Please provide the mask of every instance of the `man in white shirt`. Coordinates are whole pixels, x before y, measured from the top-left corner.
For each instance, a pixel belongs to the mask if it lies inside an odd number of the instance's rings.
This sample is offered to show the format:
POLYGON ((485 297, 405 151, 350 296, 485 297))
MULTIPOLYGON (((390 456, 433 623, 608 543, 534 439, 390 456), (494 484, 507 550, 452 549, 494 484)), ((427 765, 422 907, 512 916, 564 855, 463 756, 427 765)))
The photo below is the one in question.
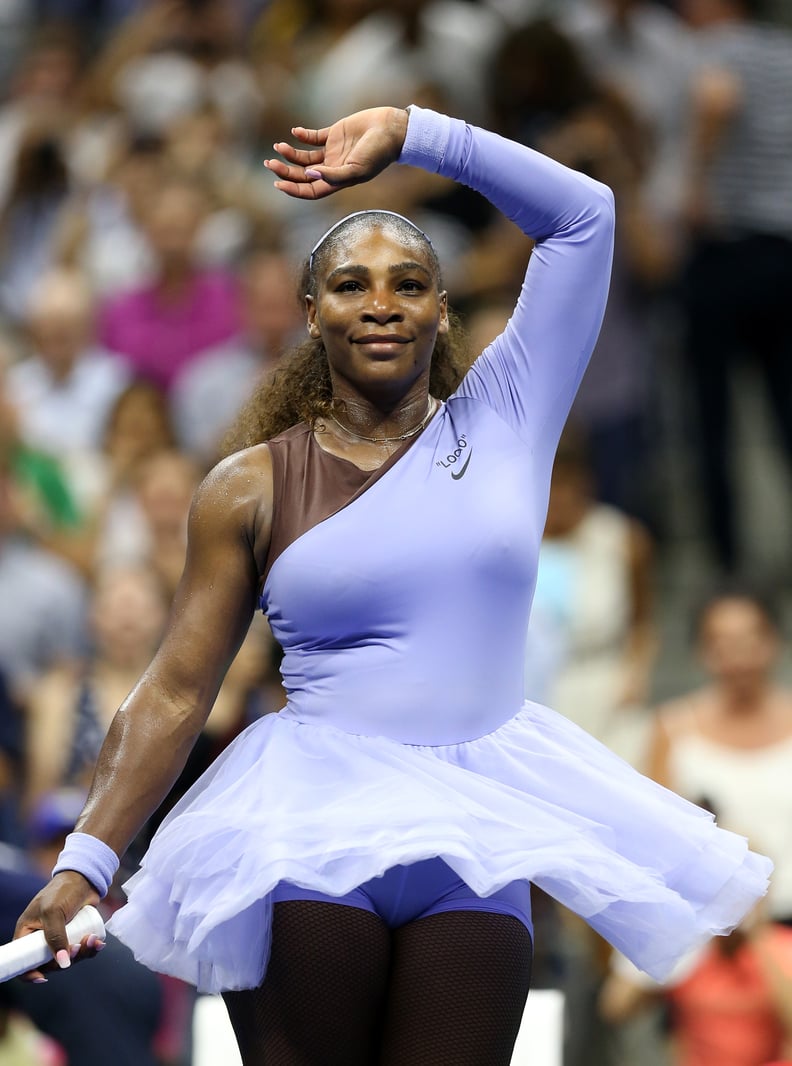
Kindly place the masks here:
POLYGON ((7 398, 16 411, 19 436, 26 444, 59 457, 71 486, 78 498, 85 495, 92 476, 94 454, 100 449, 107 419, 118 396, 130 380, 130 372, 124 363, 95 346, 93 338, 93 309, 90 289, 82 277, 75 272, 57 271, 43 277, 34 291, 26 324, 31 344, 30 354, 9 368, 6 377, 7 398))

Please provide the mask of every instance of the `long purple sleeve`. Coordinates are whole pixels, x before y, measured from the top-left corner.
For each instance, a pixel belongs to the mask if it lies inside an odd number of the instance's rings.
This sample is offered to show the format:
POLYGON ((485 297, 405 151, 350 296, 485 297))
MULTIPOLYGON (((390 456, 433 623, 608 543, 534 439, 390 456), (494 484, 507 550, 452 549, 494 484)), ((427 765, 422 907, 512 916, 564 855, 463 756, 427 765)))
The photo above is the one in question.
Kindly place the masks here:
POLYGON ((613 248, 614 215, 613 196, 607 187, 528 148, 458 120, 413 106, 410 110, 409 128, 399 161, 442 174, 479 191, 536 242, 516 308, 503 334, 481 354, 456 394, 481 400, 499 414, 538 455, 551 462, 562 428, 596 340, 606 305, 613 248))

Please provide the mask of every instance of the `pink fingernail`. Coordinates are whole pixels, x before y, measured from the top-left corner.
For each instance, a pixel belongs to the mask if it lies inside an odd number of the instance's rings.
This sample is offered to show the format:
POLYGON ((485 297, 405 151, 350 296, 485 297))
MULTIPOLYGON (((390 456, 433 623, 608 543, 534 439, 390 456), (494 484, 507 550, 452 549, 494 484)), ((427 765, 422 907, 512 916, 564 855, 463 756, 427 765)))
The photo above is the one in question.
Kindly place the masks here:
POLYGON ((312 180, 320 179, 322 178, 322 174, 316 170, 312 169, 305 169, 305 176, 312 180))
POLYGON ((80 944, 70 945, 69 952, 70 960, 74 960, 79 953, 80 949, 80 944))
POLYGON ((102 951, 106 946, 106 942, 98 941, 95 945, 95 951, 98 952, 102 951))
POLYGON ((58 966, 62 969, 70 968, 71 962, 69 952, 65 949, 61 949, 56 953, 55 958, 58 966))
POLYGON ((32 980, 32 984, 33 983, 37 984, 48 983, 48 979, 44 977, 37 977, 32 980))

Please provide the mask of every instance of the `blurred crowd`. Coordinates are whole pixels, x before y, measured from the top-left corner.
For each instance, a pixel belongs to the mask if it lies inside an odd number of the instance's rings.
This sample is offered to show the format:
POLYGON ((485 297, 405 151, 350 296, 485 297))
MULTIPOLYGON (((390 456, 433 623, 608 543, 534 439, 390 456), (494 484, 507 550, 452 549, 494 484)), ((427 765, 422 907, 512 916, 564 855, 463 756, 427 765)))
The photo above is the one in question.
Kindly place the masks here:
MULTIPOLYGON (((376 181, 308 208, 277 193, 261 162, 295 125, 319 127, 367 105, 419 103, 493 129, 604 181, 616 193, 617 237, 611 294, 603 328, 556 460, 525 669, 526 695, 556 707, 657 780, 709 809, 778 863, 771 895, 752 919, 662 987, 651 986, 576 921, 537 894, 536 984, 566 992, 565 1066, 767 1066, 792 1059, 792 699, 782 682, 786 558, 762 573, 751 545, 738 455, 743 393, 750 386, 783 477, 792 469, 792 11, 784 0, 100 0, 5 0, 0 15, 0 943, 48 870, 79 811, 108 722, 156 649, 184 560, 187 515, 193 490, 223 452, 233 420, 306 326, 295 295, 302 258, 325 228, 351 210, 384 205, 416 220, 438 248, 450 301, 467 321, 472 356, 501 331, 517 296, 529 251, 522 235, 476 194, 429 173, 393 167, 376 181), (681 477, 702 551, 696 579, 671 626, 691 633, 685 664, 663 656, 664 582, 677 547, 673 509, 681 477), (672 702, 655 707, 659 658, 672 702), (695 652, 699 679, 688 693, 695 652), (756 579, 776 585, 771 599, 756 579)), ((0 1066, 190 1066, 192 990, 143 971, 113 939, 105 956, 40 989, 14 982, 0 988, 0 1066)), ((283 706, 276 645, 262 617, 234 662, 198 745, 157 821, 226 744, 257 717, 283 706)), ((134 869, 156 824, 149 824, 124 861, 119 883, 134 869)), ((118 887, 104 906, 122 904, 118 887)))

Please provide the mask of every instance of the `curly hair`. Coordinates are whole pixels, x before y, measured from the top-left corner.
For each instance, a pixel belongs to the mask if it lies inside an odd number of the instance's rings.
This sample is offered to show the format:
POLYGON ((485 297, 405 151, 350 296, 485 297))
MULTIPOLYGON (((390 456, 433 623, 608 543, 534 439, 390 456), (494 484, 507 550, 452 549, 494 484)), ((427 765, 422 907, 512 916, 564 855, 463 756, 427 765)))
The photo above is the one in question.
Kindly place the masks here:
MULTIPOLYGON (((336 409, 327 354, 322 339, 309 339, 281 356, 275 369, 261 383, 244 406, 224 439, 222 449, 224 455, 267 441, 290 427, 303 422, 313 425, 336 409)), ((440 269, 435 251, 427 237, 410 223, 384 212, 374 212, 350 217, 327 233, 303 264, 298 291, 299 306, 304 307, 305 297, 315 293, 317 278, 337 247, 347 236, 350 230, 374 225, 394 230, 401 241, 421 243, 433 267, 438 287, 442 287, 440 269)), ((430 366, 429 392, 442 401, 455 391, 471 363, 466 333, 459 317, 450 310, 448 332, 437 336, 430 366)))

